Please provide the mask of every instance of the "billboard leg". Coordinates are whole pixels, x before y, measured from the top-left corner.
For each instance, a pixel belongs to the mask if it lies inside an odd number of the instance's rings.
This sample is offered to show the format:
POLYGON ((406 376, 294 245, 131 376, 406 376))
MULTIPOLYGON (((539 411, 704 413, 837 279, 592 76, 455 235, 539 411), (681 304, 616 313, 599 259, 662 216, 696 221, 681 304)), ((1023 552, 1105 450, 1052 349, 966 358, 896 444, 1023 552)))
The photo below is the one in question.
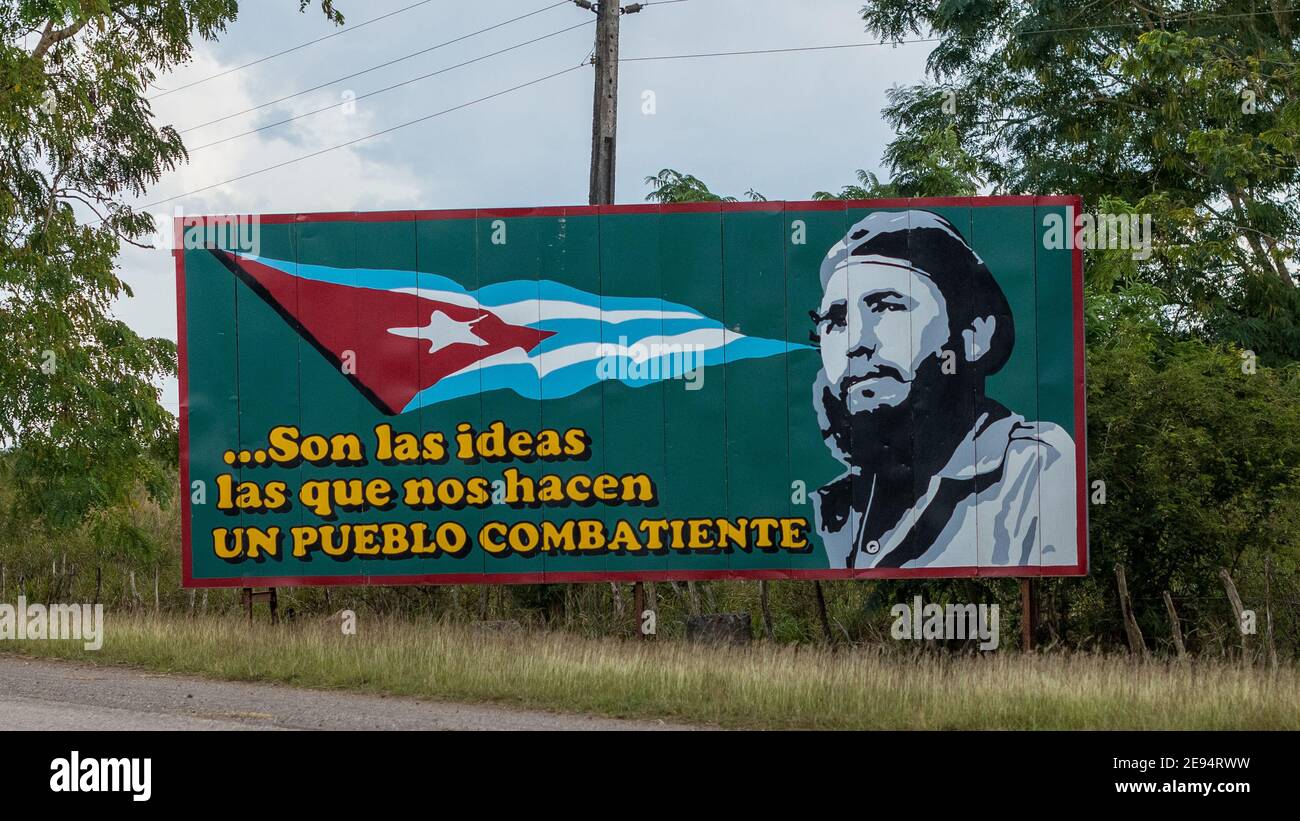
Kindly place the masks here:
POLYGON ((1038 619, 1038 608, 1037 591, 1034 578, 1022 578, 1020 583, 1021 591, 1021 605, 1022 617, 1021 621, 1022 633, 1022 651, 1027 652, 1033 652, 1035 645, 1035 635, 1038 619))
POLYGON ((247 619, 250 623, 253 618, 253 603, 261 601, 267 601, 269 607, 272 625, 278 624, 278 600, 276 587, 263 591, 255 591, 250 586, 241 589, 241 602, 245 610, 247 619))

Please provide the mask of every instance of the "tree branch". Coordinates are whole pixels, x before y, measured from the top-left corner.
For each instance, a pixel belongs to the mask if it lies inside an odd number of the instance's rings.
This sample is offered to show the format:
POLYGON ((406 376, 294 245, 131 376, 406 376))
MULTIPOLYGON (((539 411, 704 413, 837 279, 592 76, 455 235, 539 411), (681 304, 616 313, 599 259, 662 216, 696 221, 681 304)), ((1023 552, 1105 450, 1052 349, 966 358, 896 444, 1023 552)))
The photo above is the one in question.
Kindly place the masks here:
POLYGON ((41 60, 51 47, 76 35, 88 22, 88 18, 76 22, 62 29, 54 29, 54 20, 48 21, 42 33, 41 38, 32 54, 33 59, 41 60))

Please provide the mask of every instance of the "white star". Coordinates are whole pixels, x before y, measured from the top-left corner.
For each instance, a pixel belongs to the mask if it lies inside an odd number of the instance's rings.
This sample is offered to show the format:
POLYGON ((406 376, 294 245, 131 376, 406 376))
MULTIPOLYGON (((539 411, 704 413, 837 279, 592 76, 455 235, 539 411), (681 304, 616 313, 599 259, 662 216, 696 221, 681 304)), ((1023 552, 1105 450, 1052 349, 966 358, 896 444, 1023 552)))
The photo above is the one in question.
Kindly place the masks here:
POLYGON ((403 337, 427 340, 430 345, 428 353, 432 354, 449 345, 461 343, 484 347, 489 343, 473 332, 473 326, 487 315, 485 314, 466 322, 456 321, 438 309, 434 310, 427 325, 420 327, 401 327, 388 329, 388 333, 403 337))

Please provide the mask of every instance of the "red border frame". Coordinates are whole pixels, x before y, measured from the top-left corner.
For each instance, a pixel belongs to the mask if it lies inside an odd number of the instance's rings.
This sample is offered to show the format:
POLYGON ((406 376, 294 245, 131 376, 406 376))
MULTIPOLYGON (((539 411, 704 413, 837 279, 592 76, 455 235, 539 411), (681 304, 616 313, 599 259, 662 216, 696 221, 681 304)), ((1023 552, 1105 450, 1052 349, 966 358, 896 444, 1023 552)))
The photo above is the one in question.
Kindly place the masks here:
POLYGON ((803 580, 1009 577, 1071 577, 1087 575, 1089 571, 1087 453, 1083 289, 1083 251, 1075 242, 1072 253, 1075 371, 1075 425, 1079 562, 1075 566, 900 568, 851 570, 845 569, 684 570, 505 573, 457 573, 374 576, 314 576, 197 578, 192 577, 189 440, 188 348, 186 314, 184 226, 201 222, 255 216, 264 224, 349 221, 370 222, 507 217, 569 216, 611 214, 741 212, 772 209, 806 211, 870 208, 960 206, 1068 206, 1082 213, 1082 198, 1077 195, 1010 195, 1006 196, 857 200, 683 203, 658 205, 560 206, 509 208, 248 215, 213 215, 175 219, 173 256, 176 264, 182 559, 182 586, 186 588, 470 584, 515 584, 743 579, 803 580))

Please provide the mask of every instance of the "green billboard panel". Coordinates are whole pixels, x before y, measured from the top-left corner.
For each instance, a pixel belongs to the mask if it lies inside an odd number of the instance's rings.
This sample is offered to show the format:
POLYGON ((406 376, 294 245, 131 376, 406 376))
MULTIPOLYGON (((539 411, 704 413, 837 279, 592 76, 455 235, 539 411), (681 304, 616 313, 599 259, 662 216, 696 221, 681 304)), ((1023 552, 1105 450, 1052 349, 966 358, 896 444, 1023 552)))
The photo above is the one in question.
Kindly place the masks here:
POLYGON ((177 252, 185 584, 192 586, 280 586, 297 584, 512 583, 729 578, 876 578, 1086 574, 1081 254, 1043 239, 1075 198, 1000 197, 855 202, 737 203, 196 218, 183 225, 184 247, 177 252))

